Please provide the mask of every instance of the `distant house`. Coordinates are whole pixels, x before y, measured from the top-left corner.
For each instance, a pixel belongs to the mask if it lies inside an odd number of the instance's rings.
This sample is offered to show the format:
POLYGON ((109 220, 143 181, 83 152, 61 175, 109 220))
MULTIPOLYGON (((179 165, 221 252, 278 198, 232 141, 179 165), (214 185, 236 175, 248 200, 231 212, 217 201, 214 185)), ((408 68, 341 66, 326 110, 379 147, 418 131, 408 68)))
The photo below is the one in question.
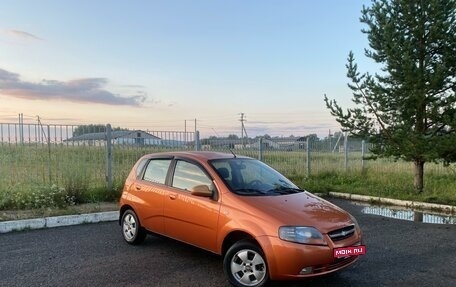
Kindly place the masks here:
POLYGON ((241 139, 217 138, 219 139, 213 139, 209 140, 209 144, 211 148, 221 149, 232 149, 245 148, 245 146, 249 144, 250 139, 245 139, 244 141, 241 139))
MULTIPOLYGON (((122 145, 137 145, 141 146, 148 145, 162 145, 162 139, 158 137, 144 131, 140 130, 127 130, 123 131, 111 131, 111 139, 112 143, 122 145)), ((98 145, 106 142, 106 132, 99 132, 97 133, 88 133, 72 137, 63 141, 68 142, 72 142, 80 144, 89 145, 98 145)))
MULTIPOLYGON (((203 149, 219 148, 242 149, 259 149, 259 138, 237 139, 217 138, 219 139, 208 139, 203 146, 203 149)), ((270 150, 286 150, 284 151, 298 150, 303 143, 298 142, 298 138, 262 138, 262 148, 270 150)))
MULTIPOLYGON (((262 138, 262 148, 265 149, 280 149, 280 147, 279 143, 276 142, 269 139, 262 138)), ((259 147, 260 142, 258 139, 257 141, 249 145, 249 147, 256 149, 260 148, 259 147)))

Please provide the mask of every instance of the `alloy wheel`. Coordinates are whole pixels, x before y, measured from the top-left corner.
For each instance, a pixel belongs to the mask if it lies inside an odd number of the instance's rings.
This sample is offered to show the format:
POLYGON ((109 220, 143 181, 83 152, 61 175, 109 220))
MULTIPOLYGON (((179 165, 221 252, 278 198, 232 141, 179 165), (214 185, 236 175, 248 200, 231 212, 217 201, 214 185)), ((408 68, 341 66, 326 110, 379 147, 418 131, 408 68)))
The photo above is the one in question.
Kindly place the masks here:
POLYGON ((232 258, 230 265, 231 274, 232 274, 235 280, 243 286, 255 286, 264 280, 267 274, 266 269, 266 264, 261 254, 253 250, 247 249, 242 249, 237 252, 232 258))

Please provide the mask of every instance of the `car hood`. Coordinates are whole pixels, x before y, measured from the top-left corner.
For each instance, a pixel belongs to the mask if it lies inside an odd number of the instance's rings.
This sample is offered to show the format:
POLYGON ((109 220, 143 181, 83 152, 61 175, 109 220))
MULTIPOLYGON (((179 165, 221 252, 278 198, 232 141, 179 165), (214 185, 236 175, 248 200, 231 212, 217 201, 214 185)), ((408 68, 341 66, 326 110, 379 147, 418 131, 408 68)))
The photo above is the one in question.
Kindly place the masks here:
POLYGON ((307 192, 302 192, 296 194, 273 196, 256 196, 242 197, 242 199, 248 206, 252 207, 251 211, 255 212, 258 215, 262 215, 266 217, 270 216, 281 225, 300 226, 311 226, 317 228, 320 232, 324 233, 353 224, 349 214, 345 211, 333 204, 321 198, 307 192))

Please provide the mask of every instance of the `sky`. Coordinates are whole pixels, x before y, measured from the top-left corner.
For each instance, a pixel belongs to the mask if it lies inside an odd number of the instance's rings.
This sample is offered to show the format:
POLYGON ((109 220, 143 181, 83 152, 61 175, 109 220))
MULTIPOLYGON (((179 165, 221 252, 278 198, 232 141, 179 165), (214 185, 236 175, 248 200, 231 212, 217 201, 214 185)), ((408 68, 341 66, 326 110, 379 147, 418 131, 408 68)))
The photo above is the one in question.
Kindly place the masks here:
POLYGON ((315 133, 321 137, 340 130, 340 126, 330 114, 323 100, 325 94, 345 106, 351 105, 351 92, 347 86, 346 67, 348 52, 353 51, 361 71, 367 71, 375 67, 364 55, 364 48, 368 48, 367 36, 360 31, 364 26, 359 20, 363 5, 369 5, 370 1, 354 0, 289 1, 285 0, 160 0, 138 1, 79 0, 75 1, 47 0, 38 1, 2 0, 0 4, 0 123, 18 123, 18 114, 24 114, 24 123, 36 123, 38 116, 43 124, 110 124, 115 127, 156 131, 191 131, 197 128, 203 137, 232 135, 241 135, 241 112, 248 136, 265 135, 284 137, 292 135, 299 136, 315 133))

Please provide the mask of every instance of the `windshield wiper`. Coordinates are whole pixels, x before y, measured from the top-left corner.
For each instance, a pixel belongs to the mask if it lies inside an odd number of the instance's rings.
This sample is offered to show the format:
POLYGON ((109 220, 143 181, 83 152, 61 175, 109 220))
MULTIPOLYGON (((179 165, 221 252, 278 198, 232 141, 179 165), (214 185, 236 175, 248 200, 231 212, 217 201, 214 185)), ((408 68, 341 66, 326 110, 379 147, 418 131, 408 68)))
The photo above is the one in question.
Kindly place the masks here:
POLYGON ((282 194, 292 194, 297 193, 304 192, 304 190, 298 188, 286 187, 282 186, 280 187, 268 190, 268 192, 272 192, 282 194))
POLYGON ((243 195, 265 195, 269 192, 262 191, 257 189, 244 188, 240 188, 238 189, 234 189, 233 191, 238 194, 243 195))

